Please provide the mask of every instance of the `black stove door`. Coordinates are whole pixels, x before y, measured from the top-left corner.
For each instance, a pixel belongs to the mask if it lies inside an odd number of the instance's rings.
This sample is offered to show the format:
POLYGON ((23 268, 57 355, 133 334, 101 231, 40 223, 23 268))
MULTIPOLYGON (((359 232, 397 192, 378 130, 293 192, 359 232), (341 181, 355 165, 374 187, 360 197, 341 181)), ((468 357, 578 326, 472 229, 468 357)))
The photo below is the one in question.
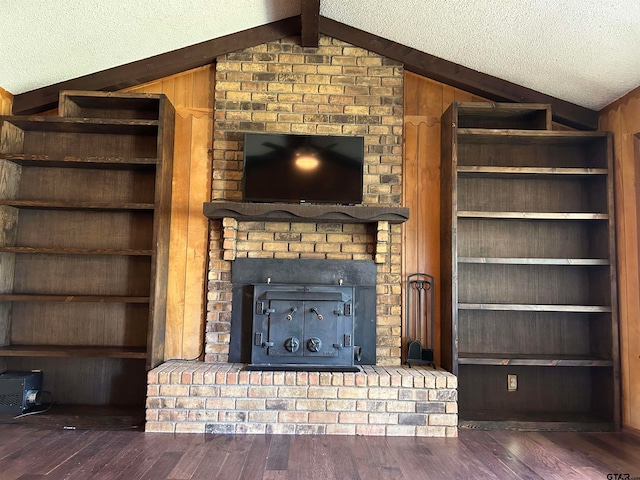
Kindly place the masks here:
POLYGON ((353 348, 353 287, 341 286, 299 286, 262 284, 254 286, 253 342, 251 352, 252 366, 295 366, 353 366, 354 359, 353 348))

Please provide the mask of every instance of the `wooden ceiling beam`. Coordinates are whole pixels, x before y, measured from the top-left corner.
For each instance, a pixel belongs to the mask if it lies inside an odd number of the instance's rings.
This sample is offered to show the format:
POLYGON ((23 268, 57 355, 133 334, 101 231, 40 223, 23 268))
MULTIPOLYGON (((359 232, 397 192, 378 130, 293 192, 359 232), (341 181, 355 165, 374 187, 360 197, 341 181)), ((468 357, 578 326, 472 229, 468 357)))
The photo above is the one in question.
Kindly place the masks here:
POLYGON ((318 28, 320 4, 320 0, 301 0, 301 47, 312 47, 317 48, 319 44, 319 32, 318 28))
POLYGON ((144 83, 212 63, 220 55, 300 33, 300 17, 296 16, 193 45, 138 61, 37 89, 14 96, 13 114, 32 114, 56 108, 60 91, 66 90, 114 91, 144 83))
MULTIPOLYGON (((319 0, 302 0, 302 15, 285 19, 262 26, 246 30, 124 65, 59 83, 14 96, 13 114, 33 114, 56 108, 60 90, 71 90, 114 91, 155 80, 214 62, 219 55, 297 34, 316 38, 322 33, 403 63, 406 70, 461 89, 494 101, 551 104, 554 121, 582 130, 594 130, 598 128, 598 112, 471 69, 343 24, 319 15, 319 0)), ((306 42, 314 43, 307 38, 302 45, 309 46, 306 42)))
POLYGON ((366 49, 403 63, 406 70, 486 98, 493 101, 506 102, 551 104, 554 121, 582 130, 596 130, 598 126, 598 112, 474 70, 377 36, 322 16, 319 19, 319 32, 324 34, 366 49))

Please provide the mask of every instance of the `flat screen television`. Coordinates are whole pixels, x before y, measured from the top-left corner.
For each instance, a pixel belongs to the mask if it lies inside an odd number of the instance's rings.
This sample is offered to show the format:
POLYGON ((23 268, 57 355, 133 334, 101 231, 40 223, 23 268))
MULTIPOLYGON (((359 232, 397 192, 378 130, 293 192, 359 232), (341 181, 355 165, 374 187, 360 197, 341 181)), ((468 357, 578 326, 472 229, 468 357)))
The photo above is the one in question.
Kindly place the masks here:
POLYGON ((343 136, 245 133, 244 140, 243 196, 245 201, 264 202, 354 204, 362 203, 363 191, 364 138, 360 136, 343 136))

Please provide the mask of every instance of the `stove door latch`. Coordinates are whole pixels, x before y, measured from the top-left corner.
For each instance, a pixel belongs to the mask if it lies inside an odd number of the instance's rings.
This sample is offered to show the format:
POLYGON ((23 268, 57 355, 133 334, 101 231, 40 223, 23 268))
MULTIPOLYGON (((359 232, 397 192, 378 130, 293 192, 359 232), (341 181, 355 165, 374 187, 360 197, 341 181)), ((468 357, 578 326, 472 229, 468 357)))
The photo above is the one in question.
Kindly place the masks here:
POLYGON ((267 347, 272 347, 274 346, 274 342, 263 342, 263 336, 262 332, 255 332, 254 337, 254 345, 258 346, 267 347))
POLYGON ((339 316, 351 316, 352 312, 351 311, 351 304, 349 303, 345 303, 341 309, 340 308, 333 311, 334 315, 339 316))
POLYGON ((343 348, 347 348, 352 346, 351 334, 345 334, 344 337, 344 343, 342 344, 334 343, 333 346, 334 348, 339 350, 343 348))
POLYGON ((265 308, 264 303, 265 302, 259 301, 256 304, 255 313, 259 315, 272 314, 276 312, 277 311, 273 308, 265 308))

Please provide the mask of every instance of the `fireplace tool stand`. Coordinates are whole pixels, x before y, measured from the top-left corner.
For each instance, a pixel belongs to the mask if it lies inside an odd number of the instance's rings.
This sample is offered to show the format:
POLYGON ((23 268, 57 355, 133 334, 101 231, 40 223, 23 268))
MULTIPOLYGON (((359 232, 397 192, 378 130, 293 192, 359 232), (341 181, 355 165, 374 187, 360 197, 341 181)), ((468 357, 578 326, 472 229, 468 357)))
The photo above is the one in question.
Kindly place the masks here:
POLYGON ((434 354, 434 277, 424 273, 415 273, 407 277, 407 309, 405 330, 408 340, 406 356, 406 364, 410 367, 414 365, 430 365, 435 369, 434 354), (424 349, 421 341, 423 330, 423 320, 426 327, 425 337, 428 342, 424 349))

